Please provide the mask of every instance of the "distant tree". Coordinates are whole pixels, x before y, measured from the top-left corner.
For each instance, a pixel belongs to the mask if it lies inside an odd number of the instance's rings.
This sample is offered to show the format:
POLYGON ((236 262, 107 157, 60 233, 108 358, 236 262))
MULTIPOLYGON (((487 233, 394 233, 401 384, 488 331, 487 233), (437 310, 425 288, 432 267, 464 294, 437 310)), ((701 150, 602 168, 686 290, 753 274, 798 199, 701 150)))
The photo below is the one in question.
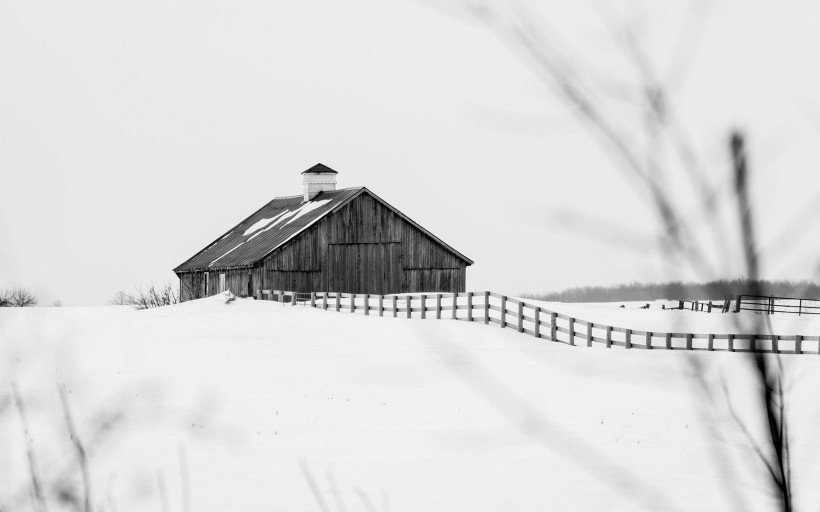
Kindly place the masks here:
POLYGON ((13 288, 0 290, 0 307, 28 307, 35 306, 38 301, 37 297, 28 290, 21 288, 13 288))

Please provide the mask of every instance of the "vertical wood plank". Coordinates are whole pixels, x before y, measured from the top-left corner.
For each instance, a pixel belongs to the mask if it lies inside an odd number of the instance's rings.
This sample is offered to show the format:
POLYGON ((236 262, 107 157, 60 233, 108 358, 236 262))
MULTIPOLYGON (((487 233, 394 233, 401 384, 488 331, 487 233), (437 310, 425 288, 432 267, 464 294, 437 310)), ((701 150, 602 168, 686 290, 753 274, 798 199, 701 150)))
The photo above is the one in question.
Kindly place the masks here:
POLYGON ((569 319, 569 327, 568 331, 569 339, 569 344, 571 345, 575 345, 574 340, 575 318, 571 317, 569 319))
POLYGON ((384 297, 382 294, 378 295, 378 302, 379 316, 383 318, 384 312, 384 305, 383 301, 384 297))
POLYGON ((729 334, 728 337, 728 349, 730 352, 734 352, 735 351, 734 346, 734 336, 733 334, 729 334))
POLYGON ((772 335, 772 352, 777 353, 779 353, 779 335, 774 334, 776 335, 772 335))
POLYGON ((297 305, 297 293, 292 291, 291 300, 293 306, 297 305))
POLYGON ((350 311, 351 313, 355 313, 356 306, 355 305, 355 301, 356 295, 355 293, 351 293, 350 298, 350 311))
POLYGON ((593 343, 593 337, 592 332, 593 326, 593 322, 587 322, 586 336, 587 338, 587 347, 591 347, 593 343))
POLYGON ((490 292, 485 290, 484 295, 484 323, 489 325, 490 321, 490 292))
POLYGON ((452 307, 453 307, 452 312, 452 318, 455 319, 457 318, 457 302, 458 292, 454 292, 453 294, 452 307))
POLYGON ((422 319, 426 319, 426 295, 422 293, 421 298, 421 317, 422 319))
POLYGON ((552 341, 557 341, 557 314, 554 312, 550 312, 550 336, 552 341))
POLYGON ((714 349, 714 334, 709 333, 707 341, 707 350, 709 351, 713 351, 714 349))
POLYGON ((798 335, 796 336, 795 345, 795 351, 798 355, 802 353, 802 343, 803 337, 802 335, 798 335))
POLYGON ((364 306, 364 314, 369 317, 369 310, 370 310, 369 306, 369 302, 370 294, 365 293, 367 294, 364 294, 364 301, 365 299, 364 306))
POLYGON ((392 298, 392 303, 393 317, 396 318, 398 314, 397 299, 397 298, 394 294, 392 298))
POLYGON ((612 327, 608 325, 606 327, 606 339, 605 344, 606 348, 611 348, 612 344, 612 327))
POLYGON ((327 310, 328 308, 328 293, 326 292, 322 292, 322 308, 323 310, 327 310))
POLYGON ((406 297, 406 310, 407 318, 411 318, 412 308, 412 296, 408 295, 406 297))
POLYGON ((524 318, 523 309, 523 302, 519 301, 518 308, 518 331, 519 333, 524 331, 524 327, 523 322, 524 318))
POLYGON ((666 333, 665 336, 665 348, 671 350, 672 348, 672 337, 671 333, 666 333))
POLYGON ((540 338, 540 307, 535 307, 534 318, 534 337, 539 338, 540 338))
POLYGON ((473 292, 467 292, 467 317, 468 321, 473 321, 473 300, 472 302, 473 296, 473 292))
POLYGON ((502 329, 506 327, 506 305, 507 297, 502 295, 501 300, 501 321, 500 325, 502 329))
POLYGON ((341 309, 341 296, 340 292, 336 292, 335 295, 336 301, 335 308, 338 313, 341 309))
POLYGON ((442 293, 441 295, 440 293, 436 295, 436 319, 441 319, 441 315, 442 309, 441 310, 442 293))
POLYGON ((686 350, 692 350, 693 344, 692 345, 693 336, 691 333, 687 333, 689 334, 686 334, 686 350))
POLYGON ((625 336, 625 348, 627 349, 631 349, 632 347, 631 336, 632 338, 632 329, 626 329, 625 336))
POLYGON ((316 306, 316 294, 315 292, 311 292, 310 297, 310 304, 311 308, 315 308, 316 306))
POLYGON ((647 330, 645 337, 645 347, 646 349, 650 349, 652 348, 651 344, 652 336, 652 332, 648 331, 647 330))

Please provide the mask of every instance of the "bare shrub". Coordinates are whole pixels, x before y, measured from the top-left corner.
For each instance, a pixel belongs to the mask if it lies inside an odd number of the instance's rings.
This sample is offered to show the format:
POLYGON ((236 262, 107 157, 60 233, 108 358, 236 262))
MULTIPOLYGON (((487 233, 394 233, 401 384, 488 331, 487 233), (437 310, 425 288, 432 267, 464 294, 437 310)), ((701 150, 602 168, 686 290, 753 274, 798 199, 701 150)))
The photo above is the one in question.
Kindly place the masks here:
POLYGON ((37 297, 28 290, 21 288, 13 288, 0 290, 0 307, 28 307, 35 306, 38 302, 37 297))
POLYGON ((126 305, 133 306, 139 310, 160 307, 180 303, 179 294, 171 284, 165 283, 160 286, 150 285, 146 288, 136 288, 134 294, 129 294, 121 290, 116 292, 113 298, 108 302, 113 305, 126 305))

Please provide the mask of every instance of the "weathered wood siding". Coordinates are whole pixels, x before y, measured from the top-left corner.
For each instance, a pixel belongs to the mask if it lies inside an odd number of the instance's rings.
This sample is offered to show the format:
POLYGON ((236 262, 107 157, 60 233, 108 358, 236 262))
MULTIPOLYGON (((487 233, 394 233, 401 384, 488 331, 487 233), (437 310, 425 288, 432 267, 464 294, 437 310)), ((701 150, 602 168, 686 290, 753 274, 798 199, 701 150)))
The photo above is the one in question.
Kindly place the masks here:
MULTIPOLYGON (((422 292, 464 292, 466 288, 466 262, 368 194, 362 194, 337 211, 328 215, 265 258, 252 269, 210 271, 208 296, 218 293, 219 273, 226 273, 226 287, 237 296, 248 295, 248 282, 250 278, 253 294, 258 289, 285 290, 303 292, 335 291, 339 292, 384 294, 422 292)), ((201 273, 196 277, 190 274, 180 274, 181 288, 184 279, 205 296, 201 273)))

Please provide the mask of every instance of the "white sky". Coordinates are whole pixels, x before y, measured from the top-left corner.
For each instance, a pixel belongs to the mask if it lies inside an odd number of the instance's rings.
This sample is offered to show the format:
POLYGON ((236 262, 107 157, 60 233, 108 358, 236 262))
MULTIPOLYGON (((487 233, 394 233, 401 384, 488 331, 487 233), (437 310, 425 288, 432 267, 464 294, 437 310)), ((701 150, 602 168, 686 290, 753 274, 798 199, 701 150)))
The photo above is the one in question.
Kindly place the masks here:
MULTIPOLYGON (((651 248, 615 246, 607 238, 624 239, 619 229, 652 234, 651 211, 568 107, 540 82, 520 56, 483 27, 432 2, 398 1, 217 2, 213 1, 65 2, 33 1, 0 3, 0 287, 25 286, 41 296, 41 304, 60 299, 65 305, 103 304, 118 290, 174 278, 171 270, 273 197, 301 193, 301 171, 320 161, 339 171, 339 187, 364 185, 477 262, 468 269, 468 289, 514 293, 548 291, 574 286, 689 276, 664 267, 651 248), (604 229, 580 230, 559 211, 576 220, 589 215, 605 220, 604 229)), ((818 207, 818 164, 820 160, 820 71, 818 61, 820 5, 809 0, 779 2, 714 0, 702 30, 689 74, 672 89, 687 127, 714 176, 728 172, 725 145, 728 129, 739 125, 749 132, 765 277, 807 278, 815 276, 818 207), (776 237, 798 215, 795 231, 776 237)), ((618 79, 621 72, 610 35, 588 1, 567 8, 567 2, 540 2, 544 18, 592 68, 618 79)), ((664 2, 663 9, 645 14, 644 29, 653 60, 664 65, 678 40, 684 3, 664 2)), ((718 238, 713 252, 726 276, 741 273, 718 238)), ((624 13, 644 12, 635 2, 624 2, 624 13)))

